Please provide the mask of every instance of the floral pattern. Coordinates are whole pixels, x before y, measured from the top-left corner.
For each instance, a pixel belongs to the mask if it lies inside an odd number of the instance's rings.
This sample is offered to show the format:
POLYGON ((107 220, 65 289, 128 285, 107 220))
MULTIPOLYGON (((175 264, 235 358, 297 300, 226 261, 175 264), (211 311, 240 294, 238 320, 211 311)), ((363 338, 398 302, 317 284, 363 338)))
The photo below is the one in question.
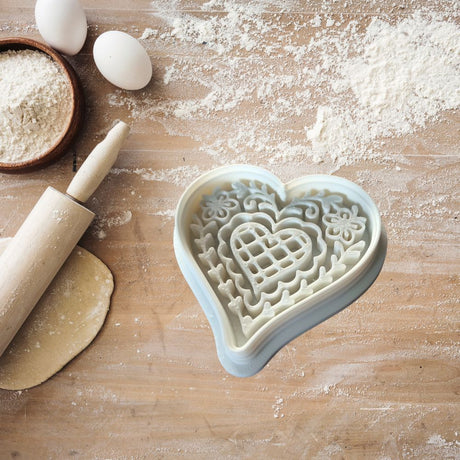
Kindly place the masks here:
POLYGON ((202 212, 202 216, 205 221, 209 221, 214 219, 222 223, 227 222, 232 215, 240 210, 240 203, 235 199, 229 197, 229 193, 224 191, 218 191, 211 195, 206 195, 203 199, 201 204, 202 212))
POLYGON ((358 240, 362 238, 365 228, 366 219, 358 215, 358 207, 354 204, 351 209, 345 208, 338 208, 336 213, 328 213, 323 216, 322 220, 326 227, 325 234, 326 241, 332 243, 335 241, 340 241, 347 248, 358 240))

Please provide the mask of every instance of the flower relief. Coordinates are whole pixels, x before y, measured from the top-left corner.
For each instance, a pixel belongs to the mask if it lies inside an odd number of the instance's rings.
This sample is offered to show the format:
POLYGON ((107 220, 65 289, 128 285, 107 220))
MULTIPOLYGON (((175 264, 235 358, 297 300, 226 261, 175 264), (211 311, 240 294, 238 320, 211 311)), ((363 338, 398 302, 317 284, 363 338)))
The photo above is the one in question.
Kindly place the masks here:
POLYGON ((326 227, 325 234, 325 239, 328 244, 334 244, 335 241, 339 241, 346 249, 362 238, 365 230, 366 218, 358 216, 358 207, 352 204, 351 209, 345 208, 338 208, 336 213, 328 213, 323 216, 322 221, 326 227))
POLYGON ((221 223, 226 223, 234 213, 240 211, 240 203, 235 199, 230 197, 227 191, 218 190, 211 195, 204 195, 201 205, 203 221, 217 220, 221 223))

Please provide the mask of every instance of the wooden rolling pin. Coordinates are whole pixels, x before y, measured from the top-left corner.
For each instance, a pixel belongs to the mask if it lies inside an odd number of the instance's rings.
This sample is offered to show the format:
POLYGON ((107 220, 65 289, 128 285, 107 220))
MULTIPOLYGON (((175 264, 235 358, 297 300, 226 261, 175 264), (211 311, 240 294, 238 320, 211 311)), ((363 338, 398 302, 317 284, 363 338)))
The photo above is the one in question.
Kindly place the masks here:
POLYGON ((3 353, 44 292, 68 257, 92 221, 94 214, 82 205, 93 193, 110 170, 116 159, 120 149, 129 132, 128 124, 120 122, 111 129, 104 140, 95 147, 72 180, 65 194, 48 187, 20 228, 0 258, 0 355, 3 353))

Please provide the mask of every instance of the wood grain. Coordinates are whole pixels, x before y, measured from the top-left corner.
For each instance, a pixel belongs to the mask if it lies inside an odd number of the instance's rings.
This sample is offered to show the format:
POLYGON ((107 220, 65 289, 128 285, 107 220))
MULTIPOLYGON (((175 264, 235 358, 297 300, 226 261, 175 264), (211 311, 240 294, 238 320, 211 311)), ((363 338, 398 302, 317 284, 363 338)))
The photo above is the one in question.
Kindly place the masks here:
MULTIPOLYGON (((87 205, 98 217, 79 244, 97 255, 113 272, 116 286, 106 324, 92 345, 46 383, 23 392, 0 391, 0 458, 303 458, 307 459, 414 458, 452 459, 460 457, 459 338, 459 203, 458 112, 446 112, 415 133, 386 141, 385 150, 391 161, 375 161, 363 158, 335 169, 333 164, 277 160, 248 147, 247 161, 270 169, 285 181, 307 174, 331 172, 359 183, 377 203, 388 233, 389 247, 384 269, 374 285, 349 308, 290 343, 255 377, 240 380, 225 373, 217 359, 212 333, 202 311, 178 269, 172 245, 174 207, 185 187, 202 172, 226 162, 228 157, 211 156, 205 149, 215 142, 228 120, 224 115, 202 121, 177 119, 170 113, 155 111, 156 105, 206 95, 206 89, 198 83, 187 86, 179 82, 163 83, 166 70, 177 61, 202 68, 207 57, 202 48, 174 46, 159 39, 144 41, 154 67, 154 79, 144 92, 119 91, 100 77, 90 54, 95 38, 105 30, 120 29, 139 37, 147 26, 158 31, 159 36, 171 30, 153 1, 135 0, 130 2, 81 0, 89 18, 89 36, 81 54, 69 59, 82 80, 86 101, 85 123, 74 145, 60 161, 41 170, 22 175, 0 175, 0 237, 12 236, 48 184, 64 191, 73 176, 74 159, 78 167, 117 118, 132 124, 132 131, 111 174, 87 205)), ((306 9, 303 2, 287 2, 284 11, 274 2, 267 7, 266 20, 274 19, 284 33, 291 28, 297 44, 307 43, 316 31, 312 29, 303 36, 293 26, 303 18, 308 21, 324 11, 324 2, 314 1, 306 9)), ((33 0, 4 1, 0 10, 0 37, 19 35, 40 39, 34 25, 33 0)), ((372 16, 383 14, 393 22, 422 6, 439 9, 436 1, 400 3, 404 8, 381 2, 350 1, 345 16, 365 29, 372 16)), ((288 128, 292 138, 304 139, 304 126, 314 123, 315 113, 307 111, 288 128)), ((171 6, 171 13, 185 12, 204 18, 200 1, 189 0, 171 6)), ((264 62, 290 69, 296 62, 288 54, 281 59, 263 55, 264 62)), ((257 109, 250 101, 233 112, 237 120, 257 109)), ((251 65, 251 53, 235 50, 231 56, 251 65)), ((344 5, 330 4, 328 14, 344 14, 344 5)), ((220 15, 223 11, 213 7, 206 15, 220 15)))

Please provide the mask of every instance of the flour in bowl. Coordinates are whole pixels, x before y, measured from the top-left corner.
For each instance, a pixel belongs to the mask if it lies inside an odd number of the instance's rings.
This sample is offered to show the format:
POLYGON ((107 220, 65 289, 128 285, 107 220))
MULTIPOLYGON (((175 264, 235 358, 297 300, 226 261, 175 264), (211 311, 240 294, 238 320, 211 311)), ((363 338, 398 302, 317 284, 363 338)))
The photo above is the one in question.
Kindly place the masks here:
POLYGON ((11 164, 26 162, 39 157, 57 143, 69 121, 72 101, 70 85, 61 69, 43 52, 25 49, 16 51, 10 50, 0 53, 0 163, 11 164))

